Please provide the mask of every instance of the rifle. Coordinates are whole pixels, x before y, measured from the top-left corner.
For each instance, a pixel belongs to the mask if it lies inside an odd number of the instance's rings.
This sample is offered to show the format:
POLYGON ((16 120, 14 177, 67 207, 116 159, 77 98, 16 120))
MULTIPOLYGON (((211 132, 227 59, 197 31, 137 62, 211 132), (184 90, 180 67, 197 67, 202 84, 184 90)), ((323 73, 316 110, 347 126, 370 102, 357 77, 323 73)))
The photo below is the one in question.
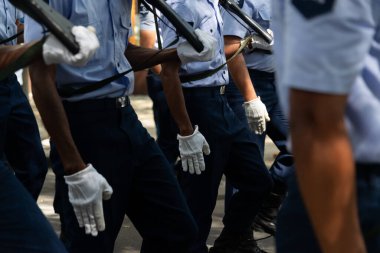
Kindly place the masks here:
POLYGON ((249 16, 238 7, 236 3, 232 0, 219 0, 220 5, 225 9, 230 11, 236 15, 252 29, 259 35, 269 44, 273 43, 273 39, 272 37, 268 32, 249 16))
POLYGON ((46 26, 57 38, 73 55, 79 52, 79 46, 76 41, 71 31, 73 24, 42 0, 9 0, 14 6, 18 8, 38 22, 46 26))
POLYGON ((173 24, 177 31, 179 33, 191 44, 196 51, 201 52, 204 48, 203 44, 199 40, 196 35, 193 28, 186 22, 182 20, 164 0, 142 0, 147 2, 156 8, 173 24))

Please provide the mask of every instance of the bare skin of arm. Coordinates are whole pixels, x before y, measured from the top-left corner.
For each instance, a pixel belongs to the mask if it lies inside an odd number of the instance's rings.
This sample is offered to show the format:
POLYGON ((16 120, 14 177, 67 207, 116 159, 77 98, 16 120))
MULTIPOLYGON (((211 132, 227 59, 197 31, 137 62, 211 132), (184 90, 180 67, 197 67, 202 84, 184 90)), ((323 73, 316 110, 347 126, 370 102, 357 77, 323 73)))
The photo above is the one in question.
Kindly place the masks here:
POLYGON ((125 55, 134 70, 137 71, 153 67, 164 62, 169 61, 179 61, 176 49, 166 49, 161 51, 156 49, 146 48, 139 47, 129 43, 127 48, 125 52, 125 55))
POLYGON ((29 44, 10 46, 1 46, 0 49, 0 69, 7 67, 10 64, 20 57, 26 51, 33 45, 36 43, 27 43, 29 44))
MULTIPOLYGON (((18 33, 24 30, 24 24, 19 21, 21 20, 17 19, 16 21, 17 29, 17 33, 18 33)), ((24 43, 24 38, 23 34, 22 34, 18 36, 17 39, 17 44, 18 44, 24 43)))
POLYGON ((295 158, 296 171, 301 193, 310 217, 315 232, 323 253, 362 253, 366 252, 360 229, 357 206, 355 175, 355 168, 350 141, 344 123, 344 115, 347 96, 330 95, 303 91, 292 89, 290 96, 290 118, 292 145, 295 158))
POLYGON ((62 162, 63 164, 65 174, 68 175, 73 174, 85 168, 86 165, 81 157, 72 137, 68 121, 60 98, 55 85, 55 65, 48 66, 40 59, 30 66, 30 72, 32 83, 32 90, 34 99, 37 107, 40 113, 45 126, 56 146, 62 162))
MULTIPOLYGON (((245 101, 249 101, 257 98, 256 91, 255 93, 254 87, 250 78, 243 55, 239 53, 233 60, 228 63, 228 68, 232 78, 243 96, 245 101)), ((224 36, 225 46, 225 51, 226 57, 232 56, 239 48, 241 38, 234 36, 224 36)))
POLYGON ((165 95, 171 114, 176 122, 177 126, 179 127, 180 133, 183 136, 191 135, 194 131, 186 109, 182 88, 178 73, 180 66, 180 61, 169 61, 162 64, 161 78, 164 91, 165 95))
MULTIPOLYGON (((148 73, 147 69, 146 69, 136 72, 135 73, 135 79, 134 94, 147 94, 147 87, 146 78, 148 73)), ((155 43, 156 39, 156 33, 155 31, 147 30, 140 30, 140 46, 144 48, 154 48, 155 43)), ((151 68, 151 69, 154 73, 159 74, 161 71, 161 65, 157 65, 151 68)))
MULTIPOLYGON (((145 30, 141 30, 140 33, 140 46, 146 48, 154 48, 154 47, 156 40, 156 33, 155 31, 145 30)), ((154 73, 159 74, 161 71, 161 66, 159 65, 155 65, 157 66, 153 66, 151 69, 154 73)))

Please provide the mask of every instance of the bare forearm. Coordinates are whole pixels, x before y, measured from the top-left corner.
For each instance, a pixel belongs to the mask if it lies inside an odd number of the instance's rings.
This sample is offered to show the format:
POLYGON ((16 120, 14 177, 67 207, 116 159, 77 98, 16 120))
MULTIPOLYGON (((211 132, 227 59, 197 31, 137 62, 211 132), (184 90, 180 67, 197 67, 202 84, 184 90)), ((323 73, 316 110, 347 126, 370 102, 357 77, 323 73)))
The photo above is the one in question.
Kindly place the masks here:
POLYGON ((240 43, 241 39, 239 37, 235 36, 224 36, 224 49, 227 60, 228 59, 234 55, 240 47, 240 43))
MULTIPOLYGON (((245 60, 243 55, 239 54, 232 60, 228 64, 228 68, 232 78, 234 82, 240 91, 243 96, 245 101, 249 101, 255 99, 257 96, 255 91, 247 69, 245 60)), ((240 38, 235 36, 225 36, 225 46, 224 46, 226 57, 229 58, 239 49, 240 43, 240 38)))
POLYGON ((65 170, 65 174, 72 174, 85 168, 86 166, 82 159, 72 138, 68 121, 61 101, 55 86, 55 78, 54 67, 46 66, 41 60, 31 65, 30 70, 33 94, 36 105, 40 113, 45 126, 56 146, 65 170))
POLYGON ((335 97, 324 95, 317 95, 317 100, 312 100, 316 96, 293 90, 291 94, 291 131, 293 150, 295 157, 297 175, 301 192, 319 242, 324 253, 333 253, 348 252, 357 253, 365 252, 365 249, 359 225, 356 201, 355 169, 349 139, 345 129, 343 117, 344 113, 344 106, 338 107, 336 102, 345 105, 345 97, 335 97), (318 108, 322 103, 322 110, 310 108, 313 107, 318 108))
POLYGON ((249 75, 244 58, 242 54, 237 55, 232 61, 228 63, 228 68, 232 78, 235 84, 238 88, 243 96, 244 100, 245 101, 249 101, 254 99, 258 97, 257 96, 252 82, 249 75))
MULTIPOLYGON (((140 46, 144 48, 153 48, 155 47, 156 39, 156 31, 148 30, 141 30, 140 33, 140 46)), ((161 66, 159 65, 155 65, 157 66, 153 66, 151 69, 154 73, 159 74, 161 71, 161 66)))
MULTIPOLYGON (((23 54, 33 45, 36 43, 28 43, 28 44, 13 46, 1 46, 0 49, 0 70, 6 67, 10 64, 16 60, 23 54)), ((38 58, 42 58, 40 53, 38 58)), ((30 59, 32 60, 30 61, 34 60, 36 59, 30 59)))
POLYGON ((166 99, 171 113, 179 128, 181 136, 191 135, 194 131, 186 109, 185 102, 182 89, 180 80, 178 74, 179 66, 179 62, 169 62, 162 65, 161 78, 166 99))
POLYGON ((128 44, 127 50, 125 51, 125 55, 135 72, 144 69, 151 68, 159 64, 169 61, 177 61, 179 60, 176 49, 167 49, 159 51, 160 50, 155 49, 138 47, 131 44, 128 44))

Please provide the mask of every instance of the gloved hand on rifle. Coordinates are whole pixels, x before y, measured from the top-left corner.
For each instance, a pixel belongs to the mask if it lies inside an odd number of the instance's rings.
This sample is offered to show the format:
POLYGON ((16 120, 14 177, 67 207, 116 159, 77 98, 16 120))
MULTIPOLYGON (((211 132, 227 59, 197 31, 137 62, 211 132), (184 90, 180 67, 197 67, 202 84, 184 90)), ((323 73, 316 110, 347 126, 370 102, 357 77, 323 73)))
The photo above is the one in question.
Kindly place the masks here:
POLYGON ((74 55, 53 35, 49 35, 47 39, 43 45, 43 59, 47 65, 51 64, 64 63, 76 66, 82 66, 86 65, 88 61, 92 58, 96 51, 99 46, 99 42, 97 38, 95 28, 91 26, 86 28, 82 26, 75 26, 71 29, 76 41, 79 45, 80 49, 78 53, 74 55))

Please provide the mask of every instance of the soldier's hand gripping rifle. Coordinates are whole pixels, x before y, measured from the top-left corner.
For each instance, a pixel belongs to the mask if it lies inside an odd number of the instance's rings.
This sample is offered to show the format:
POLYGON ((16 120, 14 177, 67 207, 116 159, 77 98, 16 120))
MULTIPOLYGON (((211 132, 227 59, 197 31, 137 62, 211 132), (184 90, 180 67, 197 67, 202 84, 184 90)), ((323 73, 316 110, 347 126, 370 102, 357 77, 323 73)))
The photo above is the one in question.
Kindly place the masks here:
POLYGON ((203 46, 202 42, 198 39, 195 33, 193 28, 186 22, 182 20, 164 0, 144 0, 159 10, 171 23, 176 28, 177 32, 183 36, 193 47, 196 51, 200 52, 203 51, 203 46))
POLYGON ((265 29, 244 12, 239 7, 233 0, 219 0, 220 5, 227 11, 231 12, 239 18, 253 30, 258 34, 256 35, 251 35, 251 41, 248 45, 248 50, 250 51, 257 50, 261 50, 270 54, 272 50, 273 38, 265 29))
POLYGON ((42 55, 46 64, 63 63, 79 66, 83 66, 93 55, 99 46, 95 33, 90 27, 86 28, 79 26, 75 26, 60 14, 55 11, 42 0, 10 0, 10 2, 40 23, 46 26, 54 36, 46 37, 35 43, 30 43, 22 46, 2 47, 4 59, 3 63, 7 61, 9 62, 6 66, 0 70, 0 80, 4 79, 17 70, 30 64, 35 59, 42 55))

